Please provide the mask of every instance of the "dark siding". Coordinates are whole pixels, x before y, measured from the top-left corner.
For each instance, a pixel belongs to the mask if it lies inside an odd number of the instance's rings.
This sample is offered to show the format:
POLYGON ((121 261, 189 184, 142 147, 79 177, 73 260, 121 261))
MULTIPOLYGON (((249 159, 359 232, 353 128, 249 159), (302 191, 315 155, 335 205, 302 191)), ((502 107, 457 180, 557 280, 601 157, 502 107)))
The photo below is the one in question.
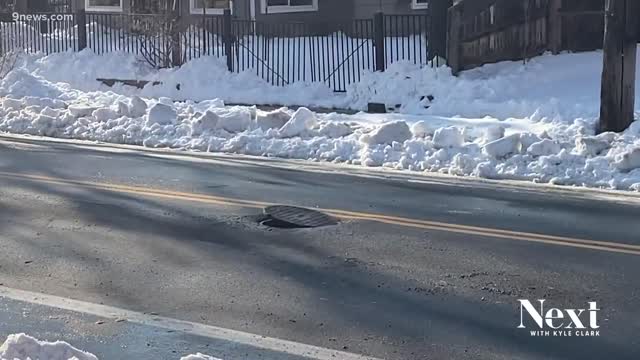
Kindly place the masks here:
POLYGON ((298 22, 302 22, 312 24, 331 22, 340 22, 351 21, 354 17, 354 0, 318 0, 318 11, 270 14, 262 14, 261 9, 261 0, 248 0, 255 1, 256 7, 256 20, 269 23, 298 22))
MULTIPOLYGON (((132 0, 123 0, 123 9, 122 13, 127 14, 132 12, 131 1, 132 0)), ((76 9, 85 7, 85 1, 83 0, 78 0, 74 2, 75 6, 76 9)))
POLYGON ((412 0, 353 0, 355 4, 354 12, 356 18, 372 18, 376 12, 381 11, 386 14, 415 14, 426 13, 426 9, 420 9, 416 10, 412 8, 412 0))
MULTIPOLYGON (((243 19, 249 19, 250 16, 248 0, 235 0, 232 4, 232 14, 234 18, 243 19)), ((182 14, 192 18, 191 22, 197 22, 199 18, 200 20, 202 15, 198 14, 191 14, 190 9, 190 0, 182 0, 181 8, 182 14)), ((214 14, 210 16, 215 16, 214 14)))
POLYGON ((233 16, 236 18, 246 20, 250 19, 250 6, 249 2, 252 0, 236 0, 234 1, 233 2, 233 16))

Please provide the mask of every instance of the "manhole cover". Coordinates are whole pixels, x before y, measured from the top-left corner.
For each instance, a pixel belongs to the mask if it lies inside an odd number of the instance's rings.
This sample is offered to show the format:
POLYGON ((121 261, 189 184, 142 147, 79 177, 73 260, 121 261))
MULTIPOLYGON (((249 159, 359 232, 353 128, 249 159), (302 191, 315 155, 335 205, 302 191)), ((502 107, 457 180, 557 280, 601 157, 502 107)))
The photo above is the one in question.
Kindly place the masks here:
MULTIPOLYGON (((332 225, 336 225, 337 221, 328 215, 318 211, 310 209, 290 206, 272 206, 264 208, 264 213, 270 218, 268 219, 284 226, 306 228, 311 228, 332 225)), ((267 225, 272 222, 266 222, 267 225)))

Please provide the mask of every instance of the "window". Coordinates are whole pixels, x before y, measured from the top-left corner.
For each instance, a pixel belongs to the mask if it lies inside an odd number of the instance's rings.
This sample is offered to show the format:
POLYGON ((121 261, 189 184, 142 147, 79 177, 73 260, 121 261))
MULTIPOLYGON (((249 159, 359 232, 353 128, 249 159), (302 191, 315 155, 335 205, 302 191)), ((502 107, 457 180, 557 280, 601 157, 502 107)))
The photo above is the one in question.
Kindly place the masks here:
POLYGON ((123 8, 123 0, 85 0, 85 7, 86 11, 93 11, 97 12, 101 11, 110 12, 122 12, 123 8))
POLYGON ((202 13, 211 14, 223 14, 225 9, 232 9, 232 0, 190 0, 190 12, 193 14, 204 14, 202 13))
POLYGON ((430 0, 412 0, 412 8, 415 9, 428 9, 429 1, 430 0))
POLYGON ((49 9, 52 9, 50 11, 57 13, 68 13, 72 11, 72 9, 71 0, 48 0, 48 5, 49 9))
POLYGON ((14 7, 15 5, 14 0, 0 0, 0 12, 3 12, 10 13, 14 11, 14 7))
POLYGON ((129 0, 131 7, 131 12, 135 14, 166 14, 170 12, 171 6, 173 4, 173 0, 129 0))
POLYGON ((281 13, 294 12, 317 11, 318 9, 318 0, 262 0, 262 13, 281 13))

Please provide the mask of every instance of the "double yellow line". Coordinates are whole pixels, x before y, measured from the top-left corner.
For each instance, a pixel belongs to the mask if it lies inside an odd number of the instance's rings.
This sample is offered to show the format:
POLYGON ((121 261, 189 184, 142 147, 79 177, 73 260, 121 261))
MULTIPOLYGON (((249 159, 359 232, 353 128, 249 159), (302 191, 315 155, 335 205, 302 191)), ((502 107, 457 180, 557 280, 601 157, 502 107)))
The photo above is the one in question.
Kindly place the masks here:
MULTIPOLYGON (((361 220, 420 229, 504 239, 578 248, 635 255, 640 255, 640 245, 598 241, 556 236, 498 229, 406 218, 387 215, 348 211, 336 209, 316 209, 343 220, 361 220)), ((0 172, 0 177, 31 181, 56 185, 80 187, 122 193, 181 201, 197 202, 213 205, 260 209, 277 204, 272 203, 238 199, 210 195, 189 193, 133 186, 72 180, 38 175, 0 172)))

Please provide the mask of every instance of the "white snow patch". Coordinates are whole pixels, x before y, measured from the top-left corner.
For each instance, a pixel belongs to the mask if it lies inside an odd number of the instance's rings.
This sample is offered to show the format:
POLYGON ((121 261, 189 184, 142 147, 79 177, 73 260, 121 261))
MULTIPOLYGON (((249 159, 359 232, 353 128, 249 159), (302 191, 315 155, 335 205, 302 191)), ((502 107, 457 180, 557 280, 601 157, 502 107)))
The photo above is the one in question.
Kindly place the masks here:
POLYGON ((93 112, 97 110, 97 109, 93 107, 89 107, 82 105, 73 105, 68 107, 68 109, 71 115, 75 117, 82 117, 91 115, 93 112))
POLYGON ((271 111, 267 112, 261 111, 258 112, 255 120, 256 124, 256 127, 266 131, 270 129, 279 129, 283 127, 291 118, 287 108, 281 108, 271 111))
MULTIPOLYGON (((23 333, 24 334, 17 334, 9 335, 5 342, 0 347, 0 360, 99 360, 96 356, 88 352, 82 351, 63 341, 48 342, 39 340, 23 333)), ((200 353, 184 356, 179 360, 221 360, 221 359, 200 353)))
POLYGON ((520 142, 521 149, 526 150, 534 144, 539 142, 543 140, 542 138, 537 135, 533 133, 527 132, 519 134, 519 144, 520 142))
POLYGON ((327 122, 320 126, 318 133, 323 136, 334 139, 336 139, 348 136, 354 132, 352 128, 348 124, 340 122, 327 122))
POLYGON ((279 133, 281 137, 286 138, 290 138, 303 135, 313 128, 317 123, 317 118, 313 112, 306 108, 302 107, 297 110, 286 124, 280 129, 279 133))
POLYGON ((497 125, 499 126, 491 126, 485 129, 484 133, 483 134, 483 142, 485 143, 489 143, 495 141, 504 137, 505 135, 505 128, 502 126, 497 125))
POLYGON ((211 357, 213 356, 206 355, 199 353, 195 354, 194 354, 183 357, 179 360, 220 360, 222 359, 211 357))
POLYGON ((177 114, 175 109, 171 106, 160 103, 155 103, 149 110, 146 116, 146 120, 145 125, 149 127, 155 124, 162 125, 171 125, 177 123, 177 114))
POLYGON ((218 120, 217 124, 218 128, 223 129, 231 133, 239 133, 249 129, 251 124, 253 120, 253 112, 251 109, 244 107, 235 107, 218 113, 218 120))
POLYGON ((195 119, 191 122, 191 136, 199 136, 206 132, 210 132, 215 130, 218 126, 220 118, 217 114, 212 111, 208 110, 203 114, 195 119))
POLYGON ((594 157, 599 155, 606 150, 610 148, 612 144, 611 141, 601 137, 591 136, 580 136, 576 139, 575 146, 576 152, 581 155, 590 157, 594 157))
POLYGON ((640 168, 640 148, 635 148, 631 150, 619 155, 616 159, 615 166, 622 171, 630 171, 635 169, 640 168))
POLYGON ((46 342, 38 340, 25 334, 15 334, 9 336, 2 346, 0 346, 0 360, 98 360, 95 355, 77 349, 65 342, 58 341, 54 342, 46 342))
POLYGON ((433 137, 433 143, 436 148, 444 148, 461 147, 464 142, 464 137, 463 130, 457 127, 443 127, 445 128, 440 128, 435 131, 433 137))
POLYGON ((2 105, 5 110, 19 110, 23 108, 24 107, 24 103, 22 100, 18 99, 9 98, 5 98, 2 102, 2 105))
POLYGON ((519 152, 522 145, 520 134, 513 134, 491 142, 487 144, 483 147, 483 151, 485 154, 494 158, 502 158, 515 154, 519 152))
POLYGON ((104 122, 109 120, 118 118, 121 115, 119 115, 117 110, 114 110, 110 108, 100 108, 93 111, 91 115, 99 122, 104 122))
POLYGON ((402 121, 392 121, 394 122, 385 123, 376 128, 372 133, 364 135, 361 139, 362 142, 368 145, 385 144, 402 143, 412 137, 412 134, 410 129, 406 122, 402 121))
POLYGON ((422 138, 429 136, 433 136, 434 133, 436 129, 435 129, 425 121, 421 121, 414 123, 411 129, 412 132, 415 137, 422 138))
POLYGON ((130 100, 129 108, 128 112, 130 117, 142 117, 147 111, 148 104, 141 98, 137 96, 133 96, 130 100))
POLYGON ((549 139, 544 139, 540 141, 533 144, 527 148, 527 152, 533 156, 544 156, 556 154, 560 152, 562 148, 558 143, 549 139))

